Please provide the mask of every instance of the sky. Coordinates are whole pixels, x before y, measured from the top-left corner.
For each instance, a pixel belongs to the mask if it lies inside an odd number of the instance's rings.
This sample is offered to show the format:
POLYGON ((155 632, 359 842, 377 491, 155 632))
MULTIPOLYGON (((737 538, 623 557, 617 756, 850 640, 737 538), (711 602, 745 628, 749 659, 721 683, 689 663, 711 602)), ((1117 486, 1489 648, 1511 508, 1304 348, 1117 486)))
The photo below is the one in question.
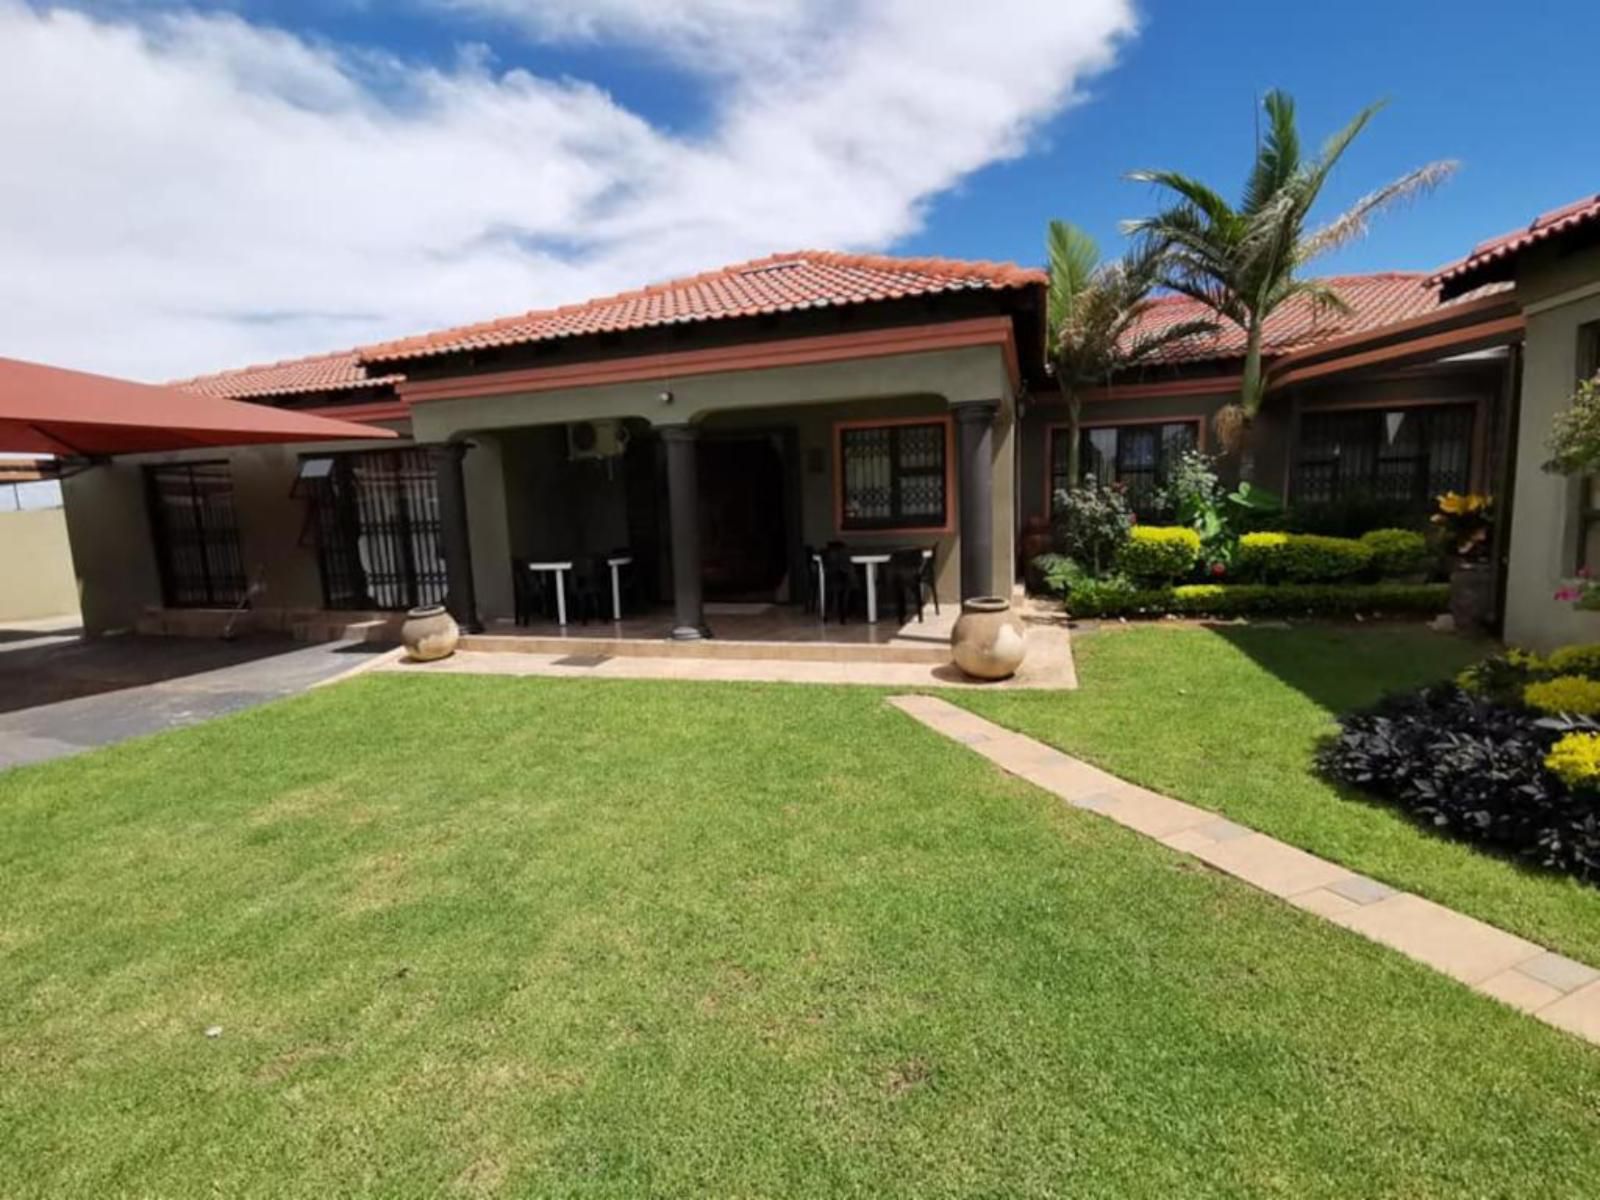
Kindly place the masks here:
POLYGON ((819 248, 1039 262, 1048 219, 1072 219, 1119 253, 1119 221, 1153 211, 1158 197, 1124 176, 1140 166, 1183 169, 1236 196, 1251 154, 1259 95, 1277 86, 1297 97, 1304 140, 1314 145, 1373 100, 1388 102, 1329 183, 1323 216, 1430 159, 1458 159, 1459 171, 1438 191, 1379 219, 1368 238, 1319 264, 1318 273, 1439 267, 1483 239, 1600 188, 1600 131, 1591 75, 1600 9, 1592 0, 1343 0, 1337 5, 1234 0, 397 0, 0 1, 0 335, 0 353, 154 381, 315 352, 591 297, 782 250, 819 248))

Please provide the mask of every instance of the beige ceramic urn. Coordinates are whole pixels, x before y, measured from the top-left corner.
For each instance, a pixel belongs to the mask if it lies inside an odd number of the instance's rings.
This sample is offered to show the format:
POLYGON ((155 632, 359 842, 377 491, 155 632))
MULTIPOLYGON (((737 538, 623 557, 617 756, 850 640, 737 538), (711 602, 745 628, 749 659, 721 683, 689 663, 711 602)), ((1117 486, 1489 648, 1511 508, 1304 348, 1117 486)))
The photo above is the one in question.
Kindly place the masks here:
POLYGON ((967 675, 978 679, 999 680, 1013 675, 1023 661, 1025 650, 1024 628, 1008 602, 1000 597, 978 597, 964 601, 952 634, 952 653, 957 666, 967 675))
POLYGON ((401 639, 408 656, 413 661, 424 662, 446 658, 455 651, 461 633, 456 622, 442 604, 415 608, 409 611, 401 630, 401 639))

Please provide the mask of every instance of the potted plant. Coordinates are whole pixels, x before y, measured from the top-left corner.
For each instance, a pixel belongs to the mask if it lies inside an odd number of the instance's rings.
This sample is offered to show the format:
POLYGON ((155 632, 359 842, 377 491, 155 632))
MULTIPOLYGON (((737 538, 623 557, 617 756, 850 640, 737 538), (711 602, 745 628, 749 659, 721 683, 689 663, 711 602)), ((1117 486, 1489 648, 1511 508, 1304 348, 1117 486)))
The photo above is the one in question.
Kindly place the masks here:
POLYGON ((1444 552, 1453 561, 1450 576, 1450 614, 1458 631, 1465 633, 1486 633, 1493 614, 1493 576, 1488 559, 1489 541, 1493 523, 1492 498, 1484 494, 1448 492, 1438 497, 1438 508, 1431 519, 1439 534, 1444 552))

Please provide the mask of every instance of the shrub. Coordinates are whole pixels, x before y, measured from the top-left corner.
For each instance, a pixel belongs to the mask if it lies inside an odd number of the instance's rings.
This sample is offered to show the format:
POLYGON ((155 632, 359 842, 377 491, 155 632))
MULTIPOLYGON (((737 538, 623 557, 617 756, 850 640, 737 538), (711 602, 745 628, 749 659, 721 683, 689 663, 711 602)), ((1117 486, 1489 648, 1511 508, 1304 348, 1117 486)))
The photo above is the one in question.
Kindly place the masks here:
POLYGON ((1200 534, 1191 528, 1140 525, 1133 528, 1116 556, 1119 572, 1142 584, 1157 584, 1168 583, 1192 573, 1199 558, 1201 547, 1200 534))
POLYGON ((1507 705, 1520 705, 1523 701, 1523 692, 1529 684, 1548 677, 1545 663, 1536 656, 1523 651, 1512 649, 1503 654, 1485 658, 1462 671, 1456 681, 1458 686, 1472 695, 1507 705))
POLYGON ((1095 617, 1179 615, 1225 617, 1257 615, 1300 616, 1396 615, 1405 614, 1435 615, 1448 606, 1448 584, 1242 585, 1194 584, 1163 588, 1138 589, 1123 579, 1117 587, 1100 590, 1074 590, 1066 605, 1074 617, 1095 617))
POLYGON ((1061 596, 1067 595, 1092 577, 1081 565, 1065 555, 1051 553, 1038 556, 1032 560, 1030 567, 1040 586, 1050 593, 1061 596))
POLYGON ((1235 559, 1235 572, 1243 578, 1269 583, 1330 583, 1349 579, 1369 570, 1374 558, 1373 550, 1357 540, 1316 535, 1260 532, 1243 535, 1235 559))
POLYGON ((1433 558, 1424 535, 1415 531, 1397 528, 1373 529, 1357 539, 1372 552, 1372 568, 1379 577, 1386 578, 1416 574, 1428 570, 1433 558))
POLYGON ((1562 675, 1528 684, 1523 691, 1523 700, 1530 707, 1546 713, 1585 716, 1600 716, 1600 682, 1576 675, 1562 675))
POLYGON ((1547 756, 1570 726, 1476 698, 1451 685, 1386 699, 1375 708, 1341 718, 1341 732, 1318 753, 1319 767, 1328 777, 1396 805, 1437 830, 1465 839, 1488 844, 1531 862, 1591 881, 1600 881, 1600 813, 1593 790, 1574 790, 1545 765, 1547 756))
POLYGON ((1564 675, 1578 675, 1593 679, 1600 679, 1600 642, 1567 646, 1554 651, 1545 663, 1551 671, 1564 675))
POLYGON ((1588 732, 1573 732, 1562 736, 1554 745, 1544 759, 1545 766, 1571 789, 1591 788, 1600 783, 1600 733, 1588 732))
POLYGON ((1066 607, 1071 615, 1100 615, 1126 611, 1143 592, 1135 583, 1125 577, 1114 575, 1100 579, 1086 579, 1074 587, 1067 596, 1066 607))
POLYGON ((1092 483, 1057 493, 1053 532, 1058 549, 1095 575, 1110 568, 1134 521, 1122 489, 1116 486, 1106 487, 1092 483))

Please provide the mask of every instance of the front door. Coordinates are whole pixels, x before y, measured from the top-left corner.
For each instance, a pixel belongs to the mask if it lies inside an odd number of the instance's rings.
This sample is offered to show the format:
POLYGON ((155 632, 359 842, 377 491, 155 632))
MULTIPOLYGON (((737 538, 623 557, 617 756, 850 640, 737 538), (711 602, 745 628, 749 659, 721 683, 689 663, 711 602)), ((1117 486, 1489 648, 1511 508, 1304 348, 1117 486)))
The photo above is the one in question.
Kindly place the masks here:
POLYGON ((698 474, 704 591, 708 599, 727 601, 774 601, 784 583, 789 561, 786 508, 786 466, 779 436, 763 435, 706 438, 699 443, 698 474))

